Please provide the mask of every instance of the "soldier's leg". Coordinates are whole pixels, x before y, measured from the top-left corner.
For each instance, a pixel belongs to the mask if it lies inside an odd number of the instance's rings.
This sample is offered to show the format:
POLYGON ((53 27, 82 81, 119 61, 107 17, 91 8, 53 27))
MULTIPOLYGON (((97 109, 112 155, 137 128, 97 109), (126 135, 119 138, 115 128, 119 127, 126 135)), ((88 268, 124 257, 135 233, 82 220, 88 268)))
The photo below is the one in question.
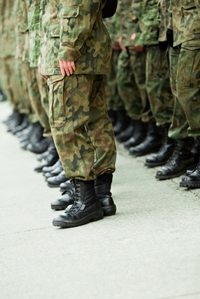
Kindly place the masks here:
POLYGON ((50 94, 49 98, 50 102, 50 110, 49 119, 53 137, 67 177, 70 178, 76 178, 82 180, 95 180, 96 177, 106 172, 112 173, 115 169, 115 164, 116 154, 113 131, 111 122, 107 114, 107 110, 103 80, 102 76, 80 75, 72 75, 63 79, 61 75, 51 76, 49 81, 50 94))
POLYGON ((112 174, 115 170, 116 152, 113 129, 111 121, 107 113, 107 106, 104 87, 104 81, 103 76, 81 75, 72 75, 63 79, 59 76, 51 76, 50 83, 50 123, 52 127, 52 133, 63 165, 67 176, 73 179, 73 184, 75 191, 75 199, 71 208, 62 215, 58 216, 53 219, 53 225, 64 227, 78 226, 87 223, 92 220, 97 220, 103 218, 103 215, 111 215, 115 213, 116 209, 110 192, 112 180, 112 174))
POLYGON ((110 117, 113 124, 114 125, 117 120, 117 111, 123 111, 124 109, 124 105, 122 100, 119 94, 117 82, 116 76, 117 78, 117 64, 120 51, 114 51, 113 49, 111 60, 111 68, 110 72, 105 78, 105 86, 107 102, 108 109, 108 113, 110 117))
POLYGON ((151 109, 156 121, 156 125, 162 128, 163 136, 163 141, 162 145, 157 153, 152 156, 146 158, 145 166, 152 167, 164 165, 172 154, 174 149, 174 140, 168 137, 168 130, 171 123, 172 119, 174 104, 174 100, 170 85, 169 74, 169 66, 168 59, 166 51, 161 50, 159 46, 155 45, 147 48, 147 87, 151 108, 151 109))
POLYGON ((180 53, 180 49, 176 49, 170 48, 170 80, 172 92, 174 96, 174 110, 172 119, 172 123, 169 130, 169 137, 175 139, 175 147, 174 151, 172 155, 166 163, 156 174, 156 178, 160 179, 160 180, 164 179, 168 179, 182 175, 188 169, 193 168, 196 164, 196 160, 194 156, 191 151, 194 144, 194 139, 188 136, 187 130, 188 128, 188 124, 186 116, 181 102, 178 96, 177 82, 179 79, 180 71, 178 76, 179 57, 180 53))

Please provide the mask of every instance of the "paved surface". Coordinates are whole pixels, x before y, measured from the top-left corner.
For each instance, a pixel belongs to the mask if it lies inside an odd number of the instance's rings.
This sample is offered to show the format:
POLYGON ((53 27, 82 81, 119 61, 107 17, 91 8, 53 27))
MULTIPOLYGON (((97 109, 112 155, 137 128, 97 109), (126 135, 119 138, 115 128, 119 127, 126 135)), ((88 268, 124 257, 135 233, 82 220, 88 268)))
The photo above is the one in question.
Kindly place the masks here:
POLYGON ((189 191, 178 187, 180 178, 159 182, 154 178, 156 169, 145 169, 144 164, 145 157, 136 158, 130 157, 120 144, 118 151, 117 167, 112 191, 118 210, 116 215, 81 227, 69 229, 61 229, 51 226, 52 218, 61 212, 55 212, 50 209, 50 202, 60 195, 59 190, 47 187, 42 174, 35 173, 33 169, 38 163, 34 154, 21 150, 17 138, 6 132, 6 128, 2 121, 12 112, 8 103, 4 102, 0 104, 0 196, 0 299, 55 299, 59 298, 74 299, 169 299, 173 298, 200 299, 200 189, 189 191))

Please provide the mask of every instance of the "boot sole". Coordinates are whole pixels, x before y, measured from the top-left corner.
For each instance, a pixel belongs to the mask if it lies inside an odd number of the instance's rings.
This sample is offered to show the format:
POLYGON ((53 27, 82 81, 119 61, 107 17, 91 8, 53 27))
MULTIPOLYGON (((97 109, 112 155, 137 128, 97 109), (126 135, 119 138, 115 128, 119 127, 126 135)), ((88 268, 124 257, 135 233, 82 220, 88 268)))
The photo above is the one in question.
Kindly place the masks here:
POLYGON ((192 188, 200 188, 200 184, 195 182, 194 183, 192 182, 188 183, 180 182, 179 186, 181 187, 192 188))
POLYGON ((169 179, 181 176, 182 175, 187 171, 185 170, 190 170, 196 167, 196 163, 193 165, 189 166, 183 170, 175 174, 172 175, 168 174, 170 175, 157 176, 156 174, 155 178, 159 179, 157 180, 162 180, 169 179))
POLYGON ((68 228, 80 226, 88 223, 92 221, 97 221, 102 219, 103 217, 103 211, 100 213, 101 212, 97 213, 96 212, 89 215, 82 219, 75 221, 71 222, 67 222, 63 220, 62 222, 60 221, 53 220, 52 222, 53 226, 58 226, 62 228, 68 228))

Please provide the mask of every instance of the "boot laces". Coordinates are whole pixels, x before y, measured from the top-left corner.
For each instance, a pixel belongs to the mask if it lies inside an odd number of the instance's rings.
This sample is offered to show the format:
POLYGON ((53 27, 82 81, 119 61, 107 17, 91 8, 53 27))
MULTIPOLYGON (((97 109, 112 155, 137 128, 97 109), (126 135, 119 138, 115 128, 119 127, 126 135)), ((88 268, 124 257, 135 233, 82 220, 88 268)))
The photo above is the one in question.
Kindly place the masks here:
POLYGON ((75 189, 74 198, 74 202, 71 207, 69 211, 73 213, 75 213, 79 210, 84 210, 85 206, 85 205, 81 200, 80 185, 81 184, 74 182, 76 181, 73 181, 74 189, 75 189))

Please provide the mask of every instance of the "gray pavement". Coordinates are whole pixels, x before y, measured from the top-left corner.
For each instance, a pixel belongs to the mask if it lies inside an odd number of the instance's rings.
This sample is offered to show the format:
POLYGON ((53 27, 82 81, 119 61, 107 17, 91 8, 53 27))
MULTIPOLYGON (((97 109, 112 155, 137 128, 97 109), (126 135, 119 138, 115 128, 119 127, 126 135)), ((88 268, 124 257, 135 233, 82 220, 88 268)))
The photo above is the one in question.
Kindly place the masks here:
POLYGON ((6 127, 2 122, 11 112, 11 107, 4 101, 0 106, 0 214, 0 299, 55 299, 59 298, 76 299, 165 299, 177 298, 200 299, 200 189, 188 191, 179 187, 180 178, 164 181, 156 181, 155 177, 156 169, 146 169, 144 165, 145 157, 135 158, 128 155, 122 145, 118 145, 117 170, 115 174, 112 191, 118 210, 116 215, 77 228, 61 229, 53 227, 51 223, 54 216, 60 213, 50 210, 50 202, 60 195, 60 190, 47 187, 42 174, 35 173, 33 169, 38 163, 34 154, 20 149, 18 138, 6 132, 6 127))

